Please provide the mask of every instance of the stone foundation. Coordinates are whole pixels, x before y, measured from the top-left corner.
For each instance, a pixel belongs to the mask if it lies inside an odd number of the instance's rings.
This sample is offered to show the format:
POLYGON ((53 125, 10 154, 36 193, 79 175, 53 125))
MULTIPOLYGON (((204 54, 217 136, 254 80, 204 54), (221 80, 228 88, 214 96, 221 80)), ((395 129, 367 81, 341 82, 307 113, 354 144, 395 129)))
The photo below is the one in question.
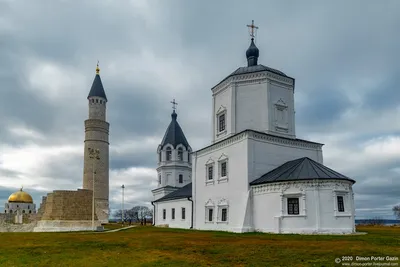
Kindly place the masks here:
MULTIPOLYGON (((36 226, 33 230, 33 232, 58 232, 81 231, 92 231, 93 229, 91 220, 42 220, 38 222, 36 226)), ((94 226, 95 230, 98 226, 102 226, 100 222, 96 220, 94 226)))

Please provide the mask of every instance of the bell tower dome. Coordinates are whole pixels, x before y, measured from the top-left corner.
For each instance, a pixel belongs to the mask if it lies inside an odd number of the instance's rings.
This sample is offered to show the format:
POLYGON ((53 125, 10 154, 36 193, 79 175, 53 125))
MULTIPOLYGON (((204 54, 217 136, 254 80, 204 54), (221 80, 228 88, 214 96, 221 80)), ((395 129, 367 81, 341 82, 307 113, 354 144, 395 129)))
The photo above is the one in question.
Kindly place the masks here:
POLYGON ((177 104, 174 99, 171 103, 173 104, 173 111, 171 115, 171 121, 159 146, 158 145, 157 154, 158 163, 157 174, 158 184, 157 189, 152 190, 155 201, 156 200, 190 183, 191 183, 191 172, 192 166, 190 154, 192 150, 177 120, 176 106, 177 104))

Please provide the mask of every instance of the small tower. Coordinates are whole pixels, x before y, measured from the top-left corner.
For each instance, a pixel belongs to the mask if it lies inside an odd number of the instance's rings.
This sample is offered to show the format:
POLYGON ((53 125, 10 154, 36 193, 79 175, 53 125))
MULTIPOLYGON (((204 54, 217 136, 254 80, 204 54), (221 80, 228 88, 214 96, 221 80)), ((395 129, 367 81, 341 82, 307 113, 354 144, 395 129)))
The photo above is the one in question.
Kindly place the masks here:
POLYGON ((89 111, 88 118, 85 122, 85 137, 83 183, 83 189, 93 190, 93 176, 94 178, 95 213, 101 223, 107 223, 109 218, 109 124, 106 120, 106 107, 107 99, 99 73, 100 69, 97 63, 96 74, 91 89, 87 98, 88 99, 89 111), (93 151, 97 151, 97 155, 93 157, 93 151))
POLYGON ((157 189, 152 190, 154 200, 156 200, 190 183, 191 183, 191 158, 190 154, 192 150, 177 120, 177 114, 175 111, 177 104, 174 99, 171 103, 173 104, 173 111, 171 115, 171 121, 167 129, 163 139, 157 150, 158 160, 158 166, 157 170, 158 180, 158 184, 157 189))

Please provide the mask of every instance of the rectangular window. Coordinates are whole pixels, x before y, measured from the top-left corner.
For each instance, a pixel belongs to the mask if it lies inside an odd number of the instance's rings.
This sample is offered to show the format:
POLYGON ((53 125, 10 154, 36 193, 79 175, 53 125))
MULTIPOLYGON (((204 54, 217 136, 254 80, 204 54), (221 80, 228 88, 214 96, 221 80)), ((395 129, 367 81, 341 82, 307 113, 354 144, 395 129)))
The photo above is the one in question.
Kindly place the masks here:
POLYGON ((221 211, 221 221, 226 222, 227 220, 227 208, 223 208, 221 211))
POLYGON ((213 209, 208 209, 208 221, 211 221, 209 222, 213 221, 213 209))
POLYGON ((181 174, 179 174, 179 182, 178 180, 179 183, 183 183, 183 175, 181 174))
POLYGON ((165 221, 166 217, 166 209, 163 209, 163 218, 165 221))
POLYGON ((288 214, 293 215, 299 215, 299 199, 297 198, 289 198, 287 199, 288 209, 288 214))
POLYGON ((178 160, 181 161, 183 160, 183 153, 182 148, 179 148, 178 151, 178 160))
POLYGON ((225 114, 221 114, 220 116, 219 114, 218 121, 218 131, 221 132, 225 130, 225 114))
POLYGON ((221 177, 226 177, 227 173, 227 162, 222 162, 221 165, 221 177))
POLYGON ((173 221, 175 218, 175 208, 172 208, 172 214, 171 215, 173 221))
POLYGON ((209 166, 208 169, 208 180, 212 180, 213 178, 213 166, 209 166))
POLYGON ((344 206, 344 201, 343 196, 337 196, 337 200, 338 210, 339 212, 343 212, 345 211, 344 206))
POLYGON ((185 208, 182 208, 182 219, 185 220, 185 208))

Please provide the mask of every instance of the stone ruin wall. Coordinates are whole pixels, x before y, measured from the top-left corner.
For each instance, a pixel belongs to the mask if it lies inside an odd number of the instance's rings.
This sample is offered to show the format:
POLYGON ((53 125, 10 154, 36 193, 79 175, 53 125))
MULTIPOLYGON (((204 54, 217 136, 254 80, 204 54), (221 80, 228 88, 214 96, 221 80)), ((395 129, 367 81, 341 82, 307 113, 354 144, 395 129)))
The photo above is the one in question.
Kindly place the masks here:
MULTIPOLYGON (((43 197, 41 205, 38 211, 38 215, 41 220, 92 220, 92 191, 84 189, 78 189, 77 191, 59 190, 54 191, 51 193, 47 194, 47 197, 43 197)), ((95 214, 95 220, 97 220, 97 216, 95 214)))
POLYGON ((0 213, 0 232, 32 232, 37 223, 37 214, 22 214, 23 218, 23 224, 15 224, 15 218, 16 214, 14 213, 12 214, 0 213))

